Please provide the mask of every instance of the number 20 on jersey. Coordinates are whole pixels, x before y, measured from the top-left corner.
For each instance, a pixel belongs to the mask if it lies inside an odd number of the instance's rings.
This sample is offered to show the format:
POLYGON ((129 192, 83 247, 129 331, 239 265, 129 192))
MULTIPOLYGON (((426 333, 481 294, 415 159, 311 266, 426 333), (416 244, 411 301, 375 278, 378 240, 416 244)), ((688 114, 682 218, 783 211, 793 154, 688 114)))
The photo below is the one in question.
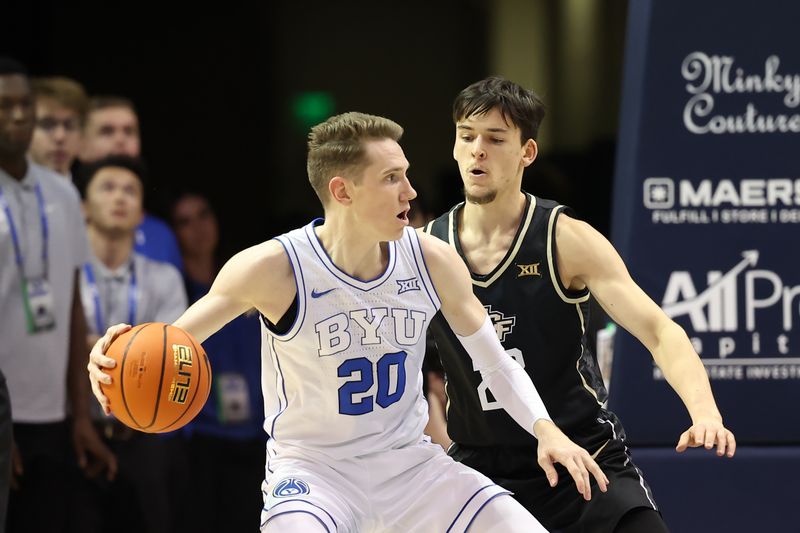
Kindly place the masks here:
POLYGON ((407 355, 405 351, 384 354, 375 364, 365 357, 350 359, 343 362, 338 368, 337 373, 340 378, 350 377, 355 378, 344 383, 338 390, 339 412, 345 415, 362 415, 372 412, 375 408, 375 404, 385 409, 400 400, 404 393, 406 382, 406 375, 405 362, 407 355), (373 387, 377 378, 377 388, 373 387))

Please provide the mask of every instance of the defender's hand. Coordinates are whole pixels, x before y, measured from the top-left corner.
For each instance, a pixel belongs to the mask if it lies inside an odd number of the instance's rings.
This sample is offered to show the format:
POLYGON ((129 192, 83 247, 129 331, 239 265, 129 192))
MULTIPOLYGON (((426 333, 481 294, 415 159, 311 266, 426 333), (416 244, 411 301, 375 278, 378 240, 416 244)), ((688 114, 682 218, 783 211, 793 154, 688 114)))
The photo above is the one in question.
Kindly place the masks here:
POLYGON ((710 451, 716 445, 717 449, 716 454, 721 457, 725 455, 730 458, 734 456, 736 448, 736 443, 734 434, 724 426, 721 419, 713 418, 700 419, 681 435, 675 450, 680 453, 691 447, 698 447, 703 446, 710 451))
POLYGON ((118 324, 108 328, 107 332, 96 342, 90 353, 87 368, 91 383, 93 393, 102 407, 105 414, 110 414, 110 408, 108 400, 102 392, 100 384, 111 384, 111 377, 102 371, 103 368, 114 368, 116 364, 115 360, 104 355, 113 341, 121 334, 129 330, 132 326, 125 324, 118 324))
POLYGON ((555 424, 548 420, 539 419, 534 426, 538 441, 538 463, 545 473, 552 488, 558 483, 558 475, 553 463, 559 463, 566 468, 574 480, 578 491, 587 501, 591 499, 590 471, 596 480, 601 491, 606 492, 609 481, 595 461, 586 450, 582 448, 569 439, 555 424))

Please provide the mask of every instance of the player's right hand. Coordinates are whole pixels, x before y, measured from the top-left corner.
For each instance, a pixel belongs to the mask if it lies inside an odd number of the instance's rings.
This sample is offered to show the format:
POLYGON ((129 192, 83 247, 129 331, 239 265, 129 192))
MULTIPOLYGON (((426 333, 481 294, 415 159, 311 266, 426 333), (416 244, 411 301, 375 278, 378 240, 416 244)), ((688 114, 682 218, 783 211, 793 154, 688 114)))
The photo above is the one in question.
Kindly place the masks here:
POLYGON ((577 490, 587 501, 591 499, 591 489, 590 474, 594 477, 601 491, 606 492, 609 481, 599 466, 586 450, 576 444, 565 435, 552 421, 541 419, 535 423, 535 430, 538 441, 538 463, 545 473, 551 487, 555 487, 558 482, 558 475, 553 463, 559 463, 565 467, 574 480, 577 490))
POLYGON ((105 354, 111 344, 117 337, 131 328, 131 326, 126 324, 118 324, 108 328, 105 334, 97 340, 89 355, 89 362, 87 368, 93 393, 103 409, 104 413, 108 416, 111 412, 109 402, 107 398, 103 393, 99 384, 111 384, 111 377, 102 371, 103 368, 113 368, 117 365, 115 360, 106 356, 105 354))

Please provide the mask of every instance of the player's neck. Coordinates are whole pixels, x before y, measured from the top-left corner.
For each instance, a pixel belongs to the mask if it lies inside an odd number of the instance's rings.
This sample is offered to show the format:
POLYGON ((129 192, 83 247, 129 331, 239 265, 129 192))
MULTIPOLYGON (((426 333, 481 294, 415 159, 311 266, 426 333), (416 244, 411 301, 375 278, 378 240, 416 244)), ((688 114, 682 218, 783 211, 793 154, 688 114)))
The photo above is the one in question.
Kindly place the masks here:
POLYGON ((187 255, 182 258, 184 266, 187 276, 192 280, 201 283, 209 285, 213 282, 216 274, 216 262, 213 255, 187 255))
POLYGON ((327 217, 324 224, 315 228, 316 233, 323 247, 334 264, 341 270, 350 276, 362 280, 369 280, 380 276, 385 270, 388 263, 388 245, 370 238, 352 224, 348 224, 343 220, 327 217))
POLYGON ((112 234, 102 231, 92 225, 88 225, 88 231, 89 241, 93 252, 100 262, 110 270, 114 270, 118 268, 129 261, 133 251, 134 239, 133 233, 119 234, 112 234))
POLYGON ((477 204, 467 201, 462 211, 460 227, 461 232, 475 236, 481 240, 489 239, 500 234, 515 234, 525 210, 526 196, 519 189, 511 191, 507 194, 498 193, 497 197, 491 202, 484 204, 477 204))

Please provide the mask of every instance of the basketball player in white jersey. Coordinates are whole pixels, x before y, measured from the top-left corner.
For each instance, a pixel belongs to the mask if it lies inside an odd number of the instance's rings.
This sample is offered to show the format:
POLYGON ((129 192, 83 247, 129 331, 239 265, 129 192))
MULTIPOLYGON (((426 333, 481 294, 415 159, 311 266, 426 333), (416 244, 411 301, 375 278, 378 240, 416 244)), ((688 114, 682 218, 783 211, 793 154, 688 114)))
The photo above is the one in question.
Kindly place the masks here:
MULTIPOLYGON (((174 323, 202 341, 240 314, 254 306, 262 315, 262 372, 268 444, 261 531, 344 532, 392 531, 397 532, 527 532, 544 530, 528 512, 485 476, 453 461, 423 434, 428 409, 420 390, 425 328, 440 308, 501 404, 521 426, 538 437, 540 465, 554 475, 553 461, 566 465, 584 496, 589 498, 590 472, 604 491, 607 479, 587 453, 566 438, 552 422, 527 373, 504 352, 485 310, 472 293, 469 273, 457 254, 442 241, 408 228, 409 201, 417 196, 406 175, 409 165, 398 143, 403 128, 386 118, 347 112, 314 127, 309 138, 308 175, 324 206, 326 218, 239 253, 224 266, 209 292, 174 323)), ((111 383, 103 369, 114 365, 102 352, 126 326, 111 327, 91 352, 89 368, 94 393, 107 411, 108 403, 97 383, 111 383)))

